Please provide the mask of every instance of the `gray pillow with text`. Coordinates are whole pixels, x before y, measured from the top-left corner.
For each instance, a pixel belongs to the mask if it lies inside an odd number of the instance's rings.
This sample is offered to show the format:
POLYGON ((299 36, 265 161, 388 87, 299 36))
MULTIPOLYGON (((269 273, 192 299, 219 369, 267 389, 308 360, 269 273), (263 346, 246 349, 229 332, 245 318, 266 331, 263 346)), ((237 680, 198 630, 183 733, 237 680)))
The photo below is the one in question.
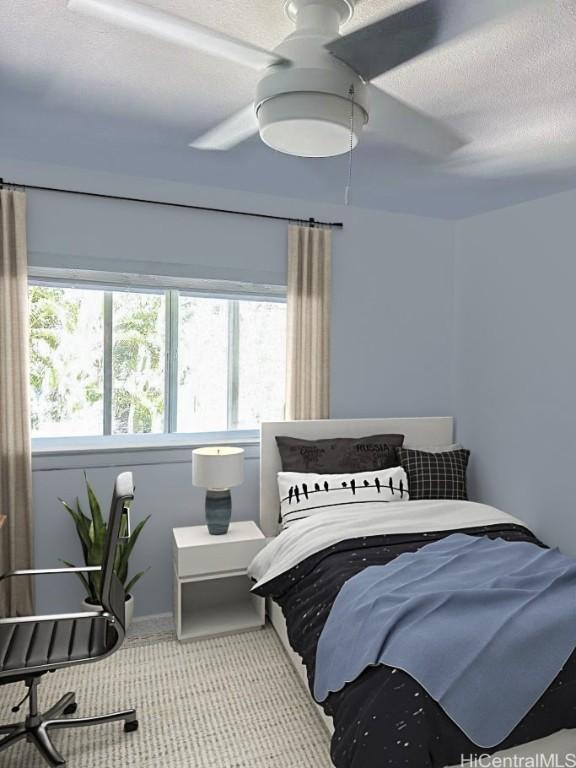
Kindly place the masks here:
POLYGON ((383 434, 354 438, 333 438, 314 440, 307 440, 277 435, 276 440, 280 454, 283 472, 311 472, 321 474, 352 473, 383 469, 400 465, 395 450, 403 445, 404 435, 398 434, 383 434))

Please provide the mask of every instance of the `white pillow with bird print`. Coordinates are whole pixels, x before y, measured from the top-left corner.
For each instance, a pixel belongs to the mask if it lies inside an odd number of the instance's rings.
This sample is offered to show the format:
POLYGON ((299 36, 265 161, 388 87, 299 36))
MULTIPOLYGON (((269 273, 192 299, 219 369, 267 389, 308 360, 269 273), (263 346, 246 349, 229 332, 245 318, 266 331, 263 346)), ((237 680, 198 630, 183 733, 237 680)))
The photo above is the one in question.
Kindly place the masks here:
POLYGON ((324 474, 289 472, 278 472, 278 482, 280 498, 280 513, 282 528, 288 527, 297 521, 311 516, 328 508, 361 504, 387 503, 409 500, 407 476, 403 468, 399 466, 391 468, 358 473, 332 474, 324 474))

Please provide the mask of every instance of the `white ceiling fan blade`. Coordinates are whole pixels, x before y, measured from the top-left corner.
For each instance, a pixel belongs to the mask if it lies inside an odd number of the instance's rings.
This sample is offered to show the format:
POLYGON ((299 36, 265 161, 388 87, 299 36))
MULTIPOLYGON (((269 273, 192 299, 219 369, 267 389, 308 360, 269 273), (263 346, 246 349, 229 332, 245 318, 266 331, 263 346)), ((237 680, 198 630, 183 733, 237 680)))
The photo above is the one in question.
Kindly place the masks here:
POLYGON ((386 141, 432 158, 441 159, 449 156, 468 142, 444 123, 408 105, 370 84, 368 88, 369 102, 369 121, 365 129, 379 133, 386 141))
POLYGON ((259 128, 254 105, 250 104, 213 128, 192 142, 189 146, 196 149, 207 150, 227 150, 239 144, 258 132, 259 128))
POLYGON ((496 22, 516 12, 527 9, 539 0, 420 0, 417 3, 334 40, 325 46, 332 54, 346 63, 366 80, 370 80, 434 48, 442 45, 483 25, 496 22))
POLYGON ((286 61, 276 54, 178 16, 167 13, 134 0, 68 0, 67 7, 71 10, 80 12, 103 20, 119 26, 161 38, 173 43, 188 47, 258 69, 286 61))

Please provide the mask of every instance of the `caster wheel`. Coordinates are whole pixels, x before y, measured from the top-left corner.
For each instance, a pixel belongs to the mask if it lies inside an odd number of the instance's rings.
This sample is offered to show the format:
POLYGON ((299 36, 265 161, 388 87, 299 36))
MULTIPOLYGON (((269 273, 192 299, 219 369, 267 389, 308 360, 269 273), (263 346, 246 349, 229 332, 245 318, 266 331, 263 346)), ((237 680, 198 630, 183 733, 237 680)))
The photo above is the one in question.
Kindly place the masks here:
POLYGON ((126 722, 124 726, 124 732, 134 732, 138 730, 139 724, 137 720, 129 722, 126 722))
POLYGON ((66 707, 63 712, 64 715, 71 715, 76 713, 78 706, 76 702, 73 702, 66 707))

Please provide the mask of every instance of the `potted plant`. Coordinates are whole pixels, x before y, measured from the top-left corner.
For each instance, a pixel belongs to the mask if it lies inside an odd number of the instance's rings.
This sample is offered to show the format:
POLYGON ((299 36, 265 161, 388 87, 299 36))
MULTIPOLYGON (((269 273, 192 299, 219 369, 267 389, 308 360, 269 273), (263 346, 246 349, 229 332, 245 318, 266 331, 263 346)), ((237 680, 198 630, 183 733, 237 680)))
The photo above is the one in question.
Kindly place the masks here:
MULTIPOLYGON (((79 499, 77 497, 74 508, 61 498, 59 500, 72 518, 80 541, 86 565, 101 565, 107 529, 107 524, 103 518, 99 502, 84 472, 88 500, 90 512, 90 518, 83 513, 79 499)), ((114 567, 114 571, 122 584, 126 593, 126 630, 132 620, 134 608, 133 588, 146 571, 141 571, 128 580, 129 558, 144 526, 148 520, 149 516, 135 526, 127 541, 118 543, 114 567)), ((78 575, 88 595, 83 602, 83 607, 87 610, 101 609, 101 573, 79 573, 78 575)), ((73 563, 62 560, 68 567, 74 567, 73 563)))

